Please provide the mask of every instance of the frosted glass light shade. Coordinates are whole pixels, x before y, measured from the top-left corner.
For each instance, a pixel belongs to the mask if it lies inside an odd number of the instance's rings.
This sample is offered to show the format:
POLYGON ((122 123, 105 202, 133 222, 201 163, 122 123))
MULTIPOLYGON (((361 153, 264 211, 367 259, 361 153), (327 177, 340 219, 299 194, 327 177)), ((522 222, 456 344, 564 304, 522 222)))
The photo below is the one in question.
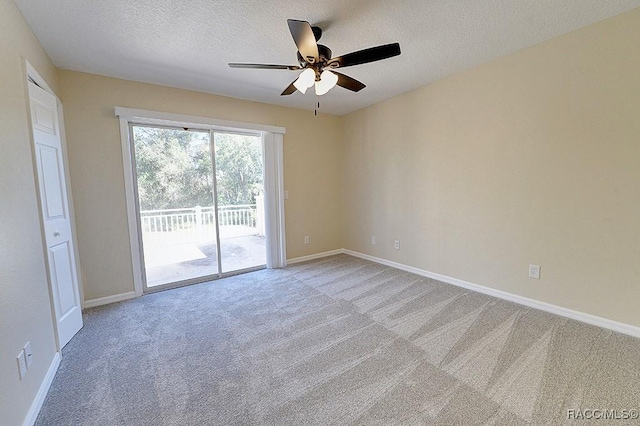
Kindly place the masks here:
POLYGON ((315 72, 312 68, 308 68, 303 71, 295 82, 293 83, 297 90, 304 94, 308 88, 314 85, 315 79, 315 72))
POLYGON ((324 95, 336 85, 338 80, 338 76, 329 70, 324 70, 321 75, 320 81, 315 82, 315 89, 316 95, 324 95))

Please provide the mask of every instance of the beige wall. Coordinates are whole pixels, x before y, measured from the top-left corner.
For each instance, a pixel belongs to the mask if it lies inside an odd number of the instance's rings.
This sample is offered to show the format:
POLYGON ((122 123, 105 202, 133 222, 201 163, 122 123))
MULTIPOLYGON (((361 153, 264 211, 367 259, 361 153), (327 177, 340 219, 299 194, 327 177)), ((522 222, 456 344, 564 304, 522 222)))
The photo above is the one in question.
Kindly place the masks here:
POLYGON ((0 150, 0 279, 0 422, 4 425, 17 425, 22 423, 56 352, 51 309, 49 298, 39 217, 27 112, 28 102, 23 58, 27 59, 56 91, 57 87, 56 70, 32 33, 12 0, 0 0, 0 150), (31 341, 34 361, 23 381, 19 380, 16 358, 26 341, 31 341))
POLYGON ((284 139, 284 167, 285 189, 289 191, 289 199, 285 201, 287 242, 287 253, 290 258, 341 248, 341 140, 342 130, 340 117, 325 115, 314 117, 313 112, 285 108, 183 90, 61 70, 59 74, 61 98, 64 106, 71 179, 75 210, 78 242, 84 282, 84 294, 86 300, 133 291, 133 277, 126 214, 119 122, 114 113, 115 106, 144 109, 287 127, 284 139), (312 243, 304 246, 302 238, 309 234, 312 243))
POLYGON ((640 327, 640 196, 640 8, 633 11, 571 33, 349 115, 345 117, 345 247, 445 275, 640 327), (542 265, 542 280, 527 279, 529 263, 542 265), (401 250, 393 250, 393 239, 401 240, 401 250), (377 245, 370 245, 370 235, 377 235, 377 245))

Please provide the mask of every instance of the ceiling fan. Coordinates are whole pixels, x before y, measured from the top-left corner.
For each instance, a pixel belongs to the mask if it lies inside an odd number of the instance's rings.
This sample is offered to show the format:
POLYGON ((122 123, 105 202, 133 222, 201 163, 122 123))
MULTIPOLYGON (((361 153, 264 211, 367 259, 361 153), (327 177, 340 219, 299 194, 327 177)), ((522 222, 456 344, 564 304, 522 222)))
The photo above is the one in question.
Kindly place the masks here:
POLYGON ((366 86, 358 80, 335 71, 335 69, 368 63, 396 56, 401 53, 399 43, 386 44, 350 53, 334 58, 330 49, 326 46, 317 43, 323 33, 319 27, 312 26, 306 21, 287 19, 290 32, 298 49, 297 54, 299 65, 286 65, 235 63, 228 63, 231 68, 294 70, 292 71, 304 70, 295 81, 290 84, 280 95, 291 95, 297 90, 304 94, 308 88, 315 85, 315 91, 318 96, 326 93, 336 85, 355 92, 362 90, 366 86))

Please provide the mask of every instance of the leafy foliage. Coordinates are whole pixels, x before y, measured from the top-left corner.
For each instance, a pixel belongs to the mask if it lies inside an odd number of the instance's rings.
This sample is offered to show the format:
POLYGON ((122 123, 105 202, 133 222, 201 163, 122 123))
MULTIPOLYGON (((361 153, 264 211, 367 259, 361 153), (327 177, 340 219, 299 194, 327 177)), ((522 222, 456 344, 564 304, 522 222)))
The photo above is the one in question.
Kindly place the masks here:
MULTIPOLYGON (((133 130, 140 209, 145 210, 189 208, 199 205, 204 207, 213 205, 213 190, 212 161, 208 133, 202 132, 136 126, 133 130)), ((218 202, 220 206, 255 203, 255 197, 262 189, 262 165, 261 142, 258 137, 229 134, 215 133, 217 187, 219 196, 218 202)))
POLYGON ((253 136, 248 136, 219 133, 215 133, 216 160, 216 170, 218 197, 218 202, 221 206, 228 205, 255 204, 255 198, 263 189, 263 177, 262 150, 260 138, 253 136))

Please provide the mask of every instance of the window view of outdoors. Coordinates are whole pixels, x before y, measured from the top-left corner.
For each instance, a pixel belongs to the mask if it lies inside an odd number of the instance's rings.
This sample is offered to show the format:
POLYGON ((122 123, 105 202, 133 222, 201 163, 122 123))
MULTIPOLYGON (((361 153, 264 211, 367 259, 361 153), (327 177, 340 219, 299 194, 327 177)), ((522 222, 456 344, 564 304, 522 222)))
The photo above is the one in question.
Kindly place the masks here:
POLYGON ((263 166, 261 137, 223 133, 215 133, 214 138, 218 204, 218 212, 222 258, 221 267, 223 273, 267 264, 264 234, 263 166))
POLYGON ((262 159, 261 141, 259 137, 233 134, 215 133, 216 186, 218 197, 218 214, 216 218, 214 202, 214 176, 209 132, 174 129, 134 126, 133 130, 142 238, 147 286, 150 287, 264 265, 265 259, 262 159), (220 230, 220 250, 217 246, 216 219, 220 230))

